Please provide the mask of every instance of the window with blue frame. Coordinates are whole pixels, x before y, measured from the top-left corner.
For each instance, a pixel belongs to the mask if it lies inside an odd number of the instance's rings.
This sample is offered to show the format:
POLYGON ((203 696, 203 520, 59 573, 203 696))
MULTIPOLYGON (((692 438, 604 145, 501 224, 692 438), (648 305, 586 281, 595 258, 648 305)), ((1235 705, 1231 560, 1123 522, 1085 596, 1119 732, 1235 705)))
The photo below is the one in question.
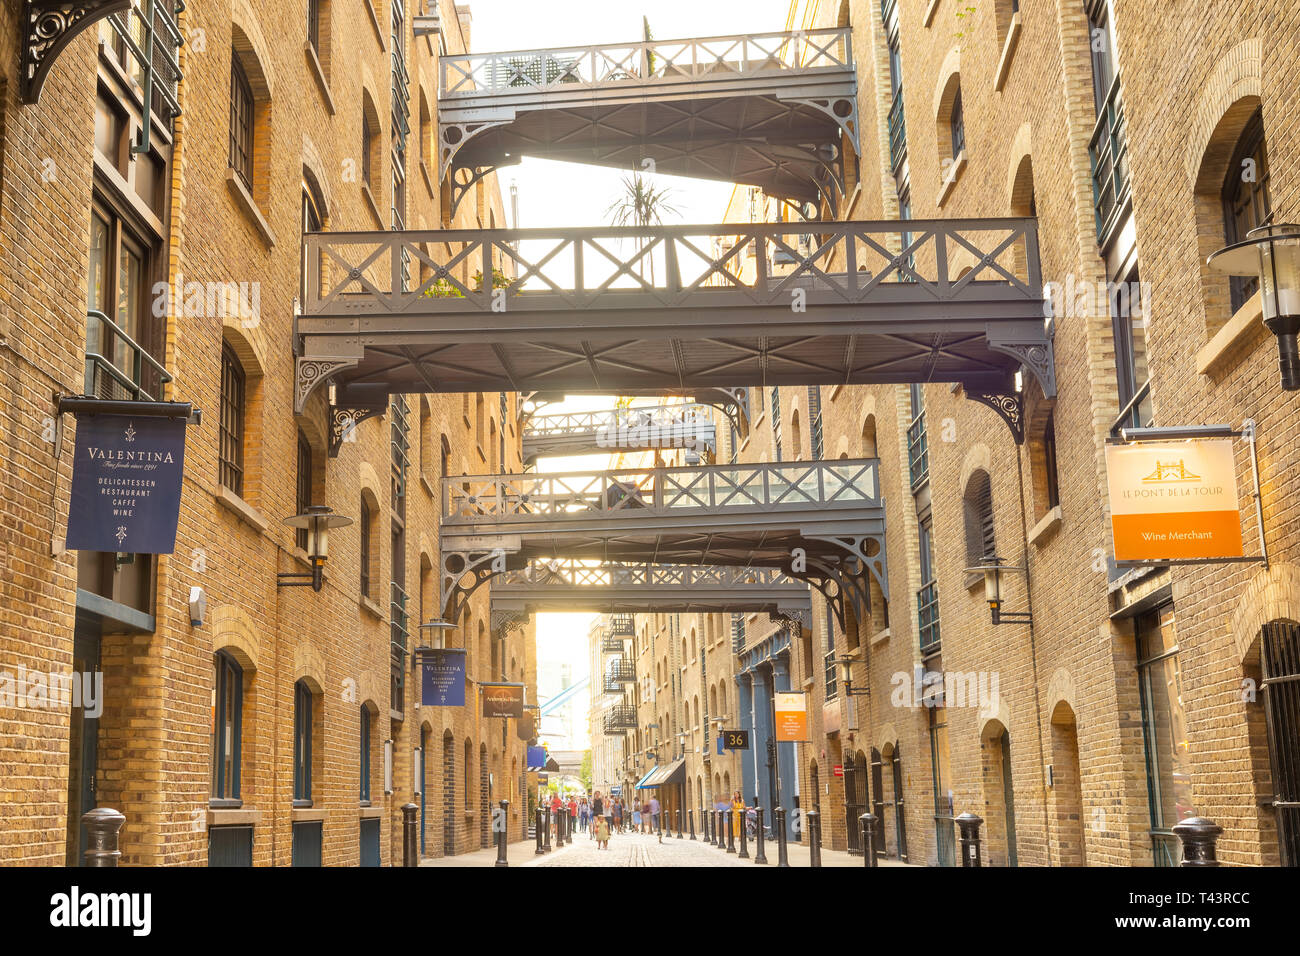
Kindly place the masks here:
POLYGON ((241 719, 242 703, 242 670, 234 658, 224 652, 218 652, 214 657, 214 677, 212 707, 212 769, 211 804, 218 806, 240 806, 241 719))
POLYGON ((294 806, 312 806, 312 762, 314 701, 312 692, 306 683, 300 680, 295 684, 294 715, 294 785, 293 802, 294 806))
POLYGON ((360 711, 360 801, 362 805, 369 806, 371 797, 371 715, 367 706, 362 705, 360 711))

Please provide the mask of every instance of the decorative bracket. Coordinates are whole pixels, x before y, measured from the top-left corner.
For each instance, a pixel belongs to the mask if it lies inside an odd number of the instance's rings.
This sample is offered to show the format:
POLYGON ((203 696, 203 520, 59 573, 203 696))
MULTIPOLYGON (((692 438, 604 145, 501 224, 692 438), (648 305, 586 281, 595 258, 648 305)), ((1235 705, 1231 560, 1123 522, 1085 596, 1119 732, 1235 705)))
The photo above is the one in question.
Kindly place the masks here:
POLYGON ((527 624, 530 616, 527 612, 512 610, 505 611, 493 610, 490 614, 490 627, 493 632, 504 635, 510 631, 522 632, 527 624))
POLYGON ((317 387, 342 370, 356 366, 359 360, 355 358, 311 358, 297 357, 295 361, 295 401, 294 408, 295 414, 302 414, 309 396, 317 387))
POLYGON ((1044 338, 1031 341, 1021 341, 1005 338, 1000 329, 990 328, 987 332, 987 343, 989 348, 1017 359, 1039 382, 1045 398, 1052 398, 1056 396, 1056 380, 1054 366, 1054 352, 1050 327, 1044 338))
MULTIPOLYGON (((452 166, 452 160, 459 151, 471 138, 479 133, 491 128, 507 125, 515 120, 515 112, 511 110, 500 119, 470 123, 453 123, 440 125, 439 131, 441 175, 445 175, 452 166)), ((498 111, 496 115, 502 116, 498 111)))
POLYGON ((50 69, 59 55, 76 37, 103 18, 131 10, 132 0, 23 0, 23 19, 24 37, 21 54, 19 100, 25 104, 36 104, 50 69))
POLYGON ((454 219, 460 203, 476 184, 504 166, 516 165, 521 161, 518 157, 509 162, 479 167, 462 166, 458 165, 454 166, 448 179, 451 191, 449 219, 454 219), (458 174, 465 171, 472 173, 467 181, 461 182, 458 174))
POLYGON ((801 98, 783 99, 782 102, 804 105, 819 111, 835 122, 842 132, 849 137, 856 152, 860 153, 860 144, 858 136, 858 115, 856 98, 838 97, 836 98, 801 98))
POLYGON ((464 609, 465 601, 483 584, 505 570, 504 551, 500 548, 491 550, 455 551, 440 551, 440 598, 441 618, 446 621, 458 621, 464 609))
POLYGON ((384 415, 387 410, 387 404, 381 405, 353 406, 330 406, 329 413, 328 457, 333 458, 338 456, 342 444, 355 441, 355 429, 363 420, 384 415))
POLYGON ((853 572, 853 576, 860 575, 862 568, 868 569, 876 580, 882 594, 888 595, 889 591, 885 552, 885 541, 884 534, 874 535, 826 535, 809 533, 804 536, 811 540, 823 541, 837 546, 844 550, 852 563, 856 563, 857 569, 853 572))
POLYGON ((1004 394, 987 391, 966 391, 967 398, 990 407, 1002 418, 1009 428, 1017 445, 1023 445, 1024 439, 1023 397, 1020 393, 1004 394))

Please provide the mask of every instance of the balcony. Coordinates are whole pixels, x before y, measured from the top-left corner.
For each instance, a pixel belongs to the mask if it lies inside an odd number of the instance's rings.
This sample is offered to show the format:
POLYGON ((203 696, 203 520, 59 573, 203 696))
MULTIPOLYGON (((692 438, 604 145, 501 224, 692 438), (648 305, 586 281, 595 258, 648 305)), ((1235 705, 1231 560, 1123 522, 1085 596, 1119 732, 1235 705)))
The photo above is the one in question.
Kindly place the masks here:
POLYGON ((940 646, 939 602, 936 583, 930 582, 921 588, 917 593, 918 617, 918 630, 920 649, 923 657, 928 656, 938 651, 940 646))
POLYGON ((706 406, 691 404, 535 416, 526 421, 522 435, 523 461, 530 463, 541 457, 620 451, 637 451, 682 448, 697 455, 703 452, 713 455, 716 450, 716 427, 706 406))
POLYGON ((1106 245, 1127 208, 1130 198, 1130 176, 1127 145, 1127 122, 1120 77, 1116 75, 1101 111, 1089 145, 1089 153, 1092 175, 1095 218, 1099 245, 1106 245))
POLYGON ((523 156, 628 168, 652 157, 657 172, 737 182, 762 187, 768 194, 815 202, 827 187, 828 174, 838 179, 841 135, 857 140, 857 84, 849 29, 829 29, 568 47, 504 53, 445 55, 439 59, 439 151, 441 176, 451 174, 454 194, 472 183, 456 173, 511 164, 523 156))
POLYGON ((901 85, 895 93, 888 115, 888 126, 891 166, 891 172, 897 175, 907 158, 907 146, 903 91, 901 85))
POLYGON ((637 726, 636 707, 629 705, 617 705, 606 709, 603 718, 603 730, 606 735, 621 735, 630 730, 635 730, 637 726))
POLYGON ((622 653, 625 640, 634 634, 632 613, 705 613, 762 612, 811 624, 811 600, 808 584, 770 568, 593 562, 558 558, 533 562, 526 568, 499 575, 493 582, 489 602, 495 619, 550 611, 597 611, 612 615, 611 626, 602 641, 602 651, 622 653))
POLYGON ((564 229, 316 233, 306 235, 308 280, 304 313, 298 320, 295 408, 300 412, 312 390, 329 381, 348 392, 442 392, 637 393, 763 386, 961 382, 969 393, 1013 394, 1012 379, 1022 366, 1038 378, 1047 396, 1056 395, 1051 342, 1044 321, 1036 226, 1032 218, 820 223, 807 257, 797 255, 804 223, 564 229), (799 264, 780 277, 767 272, 771 253, 777 248, 796 254, 799 264), (493 273, 514 275, 491 289, 466 278, 467 272, 493 273), (420 284, 412 289, 401 279, 404 257, 416 265, 420 284), (959 279, 951 264, 960 257, 975 262, 959 279), (749 249, 757 250, 752 268, 744 263, 749 249))
POLYGON ((602 637, 600 643, 600 649, 602 654, 621 654, 625 652, 626 646, 626 638, 616 637, 606 632, 602 637))
POLYGON ((606 685, 612 683, 618 686, 620 691, 622 685, 636 683, 636 673, 634 664, 630 661, 619 658, 610 662, 605 674, 606 685))
POLYGON ((123 400, 152 402, 160 399, 162 386, 172 381, 171 375, 149 352, 103 312, 91 309, 88 313, 84 388, 87 396, 112 401, 123 400))

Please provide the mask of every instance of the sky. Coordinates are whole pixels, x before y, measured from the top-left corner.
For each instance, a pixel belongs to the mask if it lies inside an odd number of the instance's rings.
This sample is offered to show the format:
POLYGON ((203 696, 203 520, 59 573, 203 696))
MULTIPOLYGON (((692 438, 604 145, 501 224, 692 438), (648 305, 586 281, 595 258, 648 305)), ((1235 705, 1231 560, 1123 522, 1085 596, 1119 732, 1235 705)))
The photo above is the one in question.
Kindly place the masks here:
MULTIPOLYGON (((741 5, 700 0, 662 0, 644 5, 615 0, 563 0, 544 5, 532 0, 470 0, 472 52, 498 52, 638 41, 643 35, 642 16, 648 16, 653 38, 667 40, 784 30, 790 0, 748 0, 741 5)), ((519 165, 502 169, 498 176, 510 226, 529 228, 608 225, 608 207, 618 199, 627 170, 578 165, 525 157, 519 165), (519 223, 511 218, 510 188, 513 182, 518 192, 519 223)), ((594 614, 537 614, 538 661, 563 657, 572 664, 574 681, 583 679, 589 670, 587 635, 594 614)), ((659 175, 656 184, 669 187, 678 215, 664 222, 707 223, 721 222, 733 184, 659 175)), ((609 468, 606 454, 540 460, 537 471, 573 471, 609 468)), ((613 397, 576 396, 544 408, 550 414, 611 408, 613 397)), ((566 746, 583 750, 590 744, 586 726, 589 696, 583 692, 575 709, 575 739, 566 746)), ((539 688, 539 696, 545 701, 551 688, 539 688)))

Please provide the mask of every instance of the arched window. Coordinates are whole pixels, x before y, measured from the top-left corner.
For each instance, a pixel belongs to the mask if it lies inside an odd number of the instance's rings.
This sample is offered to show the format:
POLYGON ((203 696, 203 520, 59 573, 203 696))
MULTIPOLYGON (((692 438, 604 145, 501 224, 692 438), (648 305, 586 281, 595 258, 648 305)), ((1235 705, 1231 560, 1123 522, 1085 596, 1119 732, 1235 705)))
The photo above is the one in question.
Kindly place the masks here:
POLYGON ((242 720, 242 669, 231 655, 218 651, 214 657, 214 680, 212 694, 212 781, 211 796, 214 801, 222 801, 221 805, 237 805, 240 800, 241 726, 242 720))
POLYGON ((223 340, 221 356, 221 393, 219 435, 219 483, 242 498, 244 494, 244 437, 247 402, 245 370, 233 347, 223 340))
POLYGON ((372 566, 372 559, 376 545, 375 534, 376 510, 372 506, 368 496, 363 494, 360 502, 359 525, 360 539, 358 551, 360 573, 359 574, 359 587, 361 595, 372 598, 374 594, 374 578, 372 566))
POLYGON ((254 116, 255 100, 246 69, 237 50, 232 48, 231 73, 229 146, 229 165, 248 191, 252 192, 254 158, 254 116))
MULTIPOLYGON (((1269 222, 1273 216, 1270 192, 1270 175, 1261 109, 1257 109, 1243 130, 1228 168, 1222 190, 1226 243, 1230 244, 1245 240, 1249 231, 1269 222)), ((1240 276, 1231 278, 1231 306, 1235 314, 1258 289, 1258 277, 1240 276)))
POLYGON ((996 553, 991 483, 988 473, 981 469, 974 472, 968 481, 963 499, 965 525, 967 566, 972 567, 982 564, 985 558, 996 553))
POLYGON ((295 806, 311 806, 312 793, 314 726, 314 695, 305 681, 299 679, 294 686, 294 782, 293 801, 295 806))
MULTIPOLYGON (((312 503, 313 458, 311 444, 300 428, 297 434, 297 470, 296 493, 296 514, 304 514, 312 503)), ((300 528, 295 530, 295 543, 299 549, 306 550, 308 543, 308 532, 306 528, 300 528)))
POLYGON ((948 117, 948 125, 951 142, 951 155, 954 159, 963 152, 966 145, 965 141, 964 118, 960 85, 958 85, 954 95, 954 99, 948 117))

